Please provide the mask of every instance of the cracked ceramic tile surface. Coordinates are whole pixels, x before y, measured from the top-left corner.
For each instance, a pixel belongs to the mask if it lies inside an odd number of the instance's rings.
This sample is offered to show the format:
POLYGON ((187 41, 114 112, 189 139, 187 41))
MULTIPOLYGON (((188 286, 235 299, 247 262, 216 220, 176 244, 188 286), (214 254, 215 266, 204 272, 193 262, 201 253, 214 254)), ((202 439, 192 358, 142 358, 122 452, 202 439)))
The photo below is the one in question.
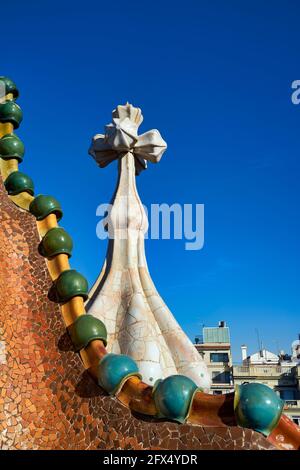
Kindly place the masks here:
POLYGON ((106 395, 84 369, 79 357, 74 351, 63 322, 59 307, 48 299, 48 292, 52 284, 44 260, 38 253, 37 248, 39 241, 34 218, 17 208, 8 198, 0 182, 0 325, 1 355, 5 344, 6 362, 0 363, 0 449, 7 449, 137 449, 238 449, 242 448, 267 449, 272 447, 261 435, 241 428, 212 428, 157 421, 146 417, 139 419, 135 418, 127 408, 119 403, 117 399, 106 395))

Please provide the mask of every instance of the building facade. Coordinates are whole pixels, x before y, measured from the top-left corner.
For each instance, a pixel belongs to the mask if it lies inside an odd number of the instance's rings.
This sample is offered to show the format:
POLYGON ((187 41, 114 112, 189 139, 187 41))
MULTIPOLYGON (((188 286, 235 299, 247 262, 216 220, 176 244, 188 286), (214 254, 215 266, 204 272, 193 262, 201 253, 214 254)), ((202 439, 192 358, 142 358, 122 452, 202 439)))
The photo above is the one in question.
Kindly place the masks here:
POLYGON ((233 365, 232 370, 233 380, 235 385, 240 385, 244 383, 255 382, 259 382, 264 384, 275 390, 278 394, 285 402, 285 414, 289 416, 296 424, 300 425, 300 338, 292 343, 292 355, 285 354, 283 351, 277 355, 265 349, 263 349, 251 355, 247 355, 247 347, 242 344, 242 365, 233 365))
POLYGON ((291 418, 296 424, 300 425, 300 334, 298 340, 294 341, 291 346, 291 355, 282 352, 278 355, 263 348, 259 351, 248 356, 247 345, 241 345, 242 360, 241 364, 233 365, 231 350, 230 335, 230 330, 224 321, 220 321, 218 327, 204 327, 202 335, 195 337, 195 347, 202 356, 211 376, 212 383, 210 391, 211 394, 222 394, 234 391, 234 385, 241 385, 245 383, 259 382, 264 384, 275 390, 285 403, 284 413, 291 418))
POLYGON ((232 376, 232 358, 230 340, 230 332, 229 328, 224 321, 220 321, 218 327, 204 327, 202 335, 195 338, 195 346, 207 366, 212 382, 210 393, 217 394, 227 393, 234 390, 232 376))

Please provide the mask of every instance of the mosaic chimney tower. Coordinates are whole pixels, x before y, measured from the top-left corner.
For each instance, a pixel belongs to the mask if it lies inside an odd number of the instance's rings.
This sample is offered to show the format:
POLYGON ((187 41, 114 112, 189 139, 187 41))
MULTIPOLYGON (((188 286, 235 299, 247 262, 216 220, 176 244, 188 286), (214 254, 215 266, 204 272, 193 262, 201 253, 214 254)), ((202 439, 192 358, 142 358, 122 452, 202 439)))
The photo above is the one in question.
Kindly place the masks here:
POLYGON ((136 188, 135 176, 147 167, 147 161, 158 163, 167 147, 158 130, 152 130, 138 136, 138 129, 143 119, 141 110, 127 103, 125 106, 118 106, 112 113, 112 123, 106 126, 104 135, 96 135, 89 151, 100 167, 105 167, 112 161, 118 159, 119 176, 107 222, 110 238, 105 262, 101 272, 90 294, 90 300, 87 306, 88 313, 102 320, 107 327, 109 352, 127 354, 136 361, 145 382, 151 385, 158 379, 175 374, 181 374, 190 378, 205 391, 210 387, 210 378, 205 364, 193 345, 181 328, 155 288, 147 266, 144 244, 144 235, 148 228, 148 220, 136 188))

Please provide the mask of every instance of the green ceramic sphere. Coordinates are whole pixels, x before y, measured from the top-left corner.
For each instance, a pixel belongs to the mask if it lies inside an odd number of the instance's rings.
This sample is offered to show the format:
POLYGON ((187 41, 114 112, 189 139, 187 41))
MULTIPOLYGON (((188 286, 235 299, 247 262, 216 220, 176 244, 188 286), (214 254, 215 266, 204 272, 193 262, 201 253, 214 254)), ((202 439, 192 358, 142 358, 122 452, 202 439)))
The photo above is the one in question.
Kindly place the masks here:
POLYGON ((72 238, 64 229, 60 227, 54 227, 47 232, 43 238, 39 246, 39 251, 41 255, 49 259, 51 259, 57 255, 62 254, 67 254, 70 258, 72 254, 73 244, 72 238))
POLYGON ((100 361, 98 365, 98 384, 107 392, 112 395, 116 393, 122 384, 128 377, 133 376, 137 376, 141 378, 141 376, 139 373, 138 367, 134 360, 130 357, 125 355, 111 353, 104 356, 100 361))
POLYGON ((0 139, 0 157, 6 160, 9 159, 16 159, 20 162, 22 162, 25 151, 24 145, 22 141, 14 134, 7 134, 0 139))
POLYGON ((68 329, 73 343, 76 351, 78 351, 87 346, 93 340, 97 339, 102 340, 106 347, 107 341, 107 331, 104 323, 100 320, 88 314, 85 314, 78 317, 75 321, 68 329))
POLYGON ((5 95, 12 93, 15 100, 16 99, 19 97, 19 92, 17 88, 15 83, 9 78, 4 76, 0 76, 0 82, 4 83, 5 93, 5 95))
POLYGON ((276 426, 281 416, 284 403, 274 391, 269 387, 260 383, 249 383, 236 387, 235 394, 235 400, 234 404, 236 420, 239 425, 243 427, 249 428, 268 436, 276 426))
POLYGON ((197 385, 188 377, 181 375, 173 375, 161 380, 157 381, 154 387, 154 398, 158 413, 158 417, 165 418, 176 421, 183 424, 186 420, 194 394, 198 389, 197 385))
POLYGON ((56 291, 58 300, 59 303, 64 303, 76 296, 80 296, 84 298, 85 301, 88 297, 88 284, 85 278, 80 273, 75 270, 70 269, 63 271, 55 282, 56 291))
POLYGON ((23 192, 26 192, 33 196, 34 192, 34 185, 32 179, 27 175, 21 172, 17 171, 15 171, 10 174, 6 179, 4 183, 6 189, 9 195, 17 195, 23 192))
POLYGON ((7 101, 4 103, 0 103, 0 122, 2 123, 6 123, 10 122, 13 126, 15 130, 18 128, 23 118, 23 114, 21 108, 13 101, 7 101))
POLYGON ((63 214, 60 204, 54 197, 45 195, 38 195, 31 203, 29 209, 31 213, 35 216, 38 221, 42 220, 49 215, 53 213, 55 214, 58 221, 62 218, 63 214))

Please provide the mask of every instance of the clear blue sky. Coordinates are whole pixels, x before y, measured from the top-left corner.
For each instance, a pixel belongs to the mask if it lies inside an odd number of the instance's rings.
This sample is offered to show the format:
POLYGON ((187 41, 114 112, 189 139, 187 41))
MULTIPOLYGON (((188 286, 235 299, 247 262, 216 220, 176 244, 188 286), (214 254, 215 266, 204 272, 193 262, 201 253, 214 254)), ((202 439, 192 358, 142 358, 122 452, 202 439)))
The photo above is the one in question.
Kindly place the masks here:
POLYGON ((210 327, 224 318, 230 326, 235 360, 240 360, 239 345, 246 342, 252 352, 258 347, 254 329, 258 327, 266 348, 276 350, 276 340, 286 351, 300 329, 299 314, 300 227, 299 216, 299 146, 300 106, 293 105, 290 98, 292 81, 299 78, 300 6, 298 1, 200 1, 97 1, 73 2, 51 0, 23 2, 17 0, 1 4, 1 74, 11 76, 20 88, 24 120, 19 132, 28 149, 21 170, 33 176, 37 193, 54 194, 61 202, 65 212, 61 225, 71 233, 75 244, 72 266, 82 272, 92 284, 100 269, 106 250, 106 242, 96 239, 96 206, 109 200, 115 184, 116 165, 100 170, 87 154, 91 137, 110 121, 111 111, 116 105, 128 101, 142 108, 145 120, 140 131, 158 128, 169 145, 160 165, 151 165, 137 180, 143 203, 205 203, 205 245, 202 251, 184 251, 184 241, 147 241, 147 255, 150 269, 159 290, 183 327, 191 337, 200 333, 202 323, 210 327))

